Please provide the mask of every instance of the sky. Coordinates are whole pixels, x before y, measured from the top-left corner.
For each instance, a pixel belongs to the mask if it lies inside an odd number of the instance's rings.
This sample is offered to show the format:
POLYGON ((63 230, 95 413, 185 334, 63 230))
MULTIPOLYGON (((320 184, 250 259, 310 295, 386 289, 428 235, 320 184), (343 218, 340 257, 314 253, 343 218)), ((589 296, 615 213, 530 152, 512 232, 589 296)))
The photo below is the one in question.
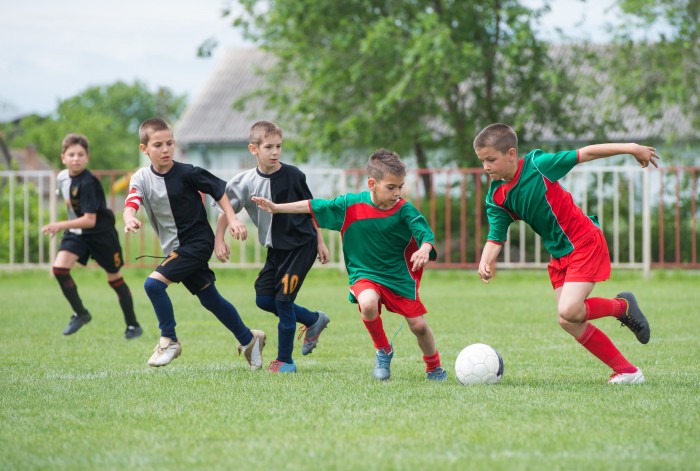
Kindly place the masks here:
MULTIPOLYGON (((225 49, 231 47, 251 47, 230 24, 230 18, 221 18, 222 7, 240 8, 235 1, 214 0, 0 0, 0 121, 32 112, 47 114, 54 110, 59 101, 78 94, 91 86, 106 85, 122 80, 131 83, 138 79, 154 91, 159 87, 167 87, 177 94, 194 98, 203 86, 215 63, 225 49), (210 37, 215 37, 219 44, 212 57, 204 59, 196 57, 197 47, 210 37)), ((541 30, 544 38, 555 38, 555 28, 560 27, 572 36, 594 40, 605 36, 604 23, 614 22, 615 14, 608 9, 615 0, 551 0, 552 11, 542 19, 541 30)), ((522 0, 529 7, 540 7, 545 0, 522 0)))

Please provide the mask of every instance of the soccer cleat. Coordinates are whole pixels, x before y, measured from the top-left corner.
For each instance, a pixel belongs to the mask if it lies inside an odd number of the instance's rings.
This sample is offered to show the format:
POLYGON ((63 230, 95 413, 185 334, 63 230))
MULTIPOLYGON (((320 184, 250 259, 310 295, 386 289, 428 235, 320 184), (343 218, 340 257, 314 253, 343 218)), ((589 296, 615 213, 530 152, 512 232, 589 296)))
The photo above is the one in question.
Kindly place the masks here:
POLYGON ((242 352, 249 365, 251 370, 258 370, 262 368, 262 351, 266 343, 266 335, 264 332, 257 330, 251 330, 253 338, 249 344, 245 346, 239 345, 238 348, 239 356, 242 352))
POLYGON ((650 328, 647 320, 641 311, 633 294, 629 292, 622 292, 617 295, 616 298, 625 300, 627 304, 626 312, 621 315, 618 319, 621 323, 629 328, 633 332, 640 343, 647 344, 650 338, 650 328))
POLYGON ((617 373, 612 374, 608 382, 608 383, 613 384, 640 384, 644 382, 645 378, 643 374, 639 368, 633 373, 617 373))
POLYGON ((308 327, 304 326, 300 327, 300 331, 299 338, 304 333, 304 337, 302 349, 302 355, 307 355, 311 353, 317 345, 320 334, 326 327, 330 321, 327 315, 321 311, 317 311, 319 316, 317 321, 312 326, 308 327))
POLYGON ((152 354, 148 361, 148 365, 155 367, 165 366, 180 355, 182 350, 180 343, 167 337, 161 337, 152 354))
POLYGON ((447 372, 441 367, 439 366, 437 367, 431 371, 427 372, 426 378, 429 380, 441 382, 439 381, 445 381, 447 377, 447 372))
POLYGON ((375 364, 374 368, 373 373, 374 378, 381 381, 388 380, 390 377, 390 364, 393 357, 393 348, 390 353, 387 353, 382 349, 376 351, 375 364))
POLYGON ((125 339, 129 340, 137 338, 141 336, 143 332, 143 330, 141 326, 127 326, 127 327, 124 334, 125 338, 125 339))
POLYGON ((274 373, 296 373, 296 367, 293 361, 290 363, 283 362, 279 360, 273 360, 269 366, 268 371, 274 373))
POLYGON ((70 335, 76 332, 83 326, 91 321, 91 315, 86 310, 86 314, 82 315, 73 314, 68 324, 63 331, 63 335, 70 335))

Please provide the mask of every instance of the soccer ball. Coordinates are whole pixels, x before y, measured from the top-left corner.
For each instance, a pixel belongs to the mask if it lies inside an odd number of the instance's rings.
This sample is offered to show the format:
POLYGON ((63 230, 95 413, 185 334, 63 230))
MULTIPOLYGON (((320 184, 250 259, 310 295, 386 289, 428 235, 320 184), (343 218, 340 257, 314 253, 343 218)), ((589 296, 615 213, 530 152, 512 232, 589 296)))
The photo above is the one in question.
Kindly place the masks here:
POLYGON ((499 383, 503 375, 504 367, 502 357, 495 349, 488 345, 480 343, 476 343, 466 347, 458 354, 455 364, 455 371, 457 379, 464 385, 481 384, 499 383))

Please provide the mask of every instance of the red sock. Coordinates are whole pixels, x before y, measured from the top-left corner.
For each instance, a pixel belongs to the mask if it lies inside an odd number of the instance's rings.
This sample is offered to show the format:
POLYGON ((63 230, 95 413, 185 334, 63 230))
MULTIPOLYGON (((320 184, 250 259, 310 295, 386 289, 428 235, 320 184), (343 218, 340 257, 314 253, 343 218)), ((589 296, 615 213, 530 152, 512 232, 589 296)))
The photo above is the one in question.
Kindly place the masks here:
POLYGON ((582 346, 607 365, 616 373, 633 373, 638 369, 626 359, 608 337, 601 330, 589 323, 584 332, 580 337, 576 339, 582 346))
POLYGON ((423 355, 423 359, 426 364, 426 372, 429 372, 440 366, 441 366, 439 351, 438 353, 437 349, 434 355, 428 356, 423 355))
POLYGON ((373 341, 374 345, 377 350, 382 349, 387 353, 391 352, 392 349, 387 337, 383 328, 383 323, 379 314, 375 319, 371 321, 367 321, 363 319, 363 321, 373 341))
POLYGON ((589 298, 584 301, 586 308, 586 320, 591 320, 609 316, 619 317, 626 312, 627 304, 624 299, 616 298, 611 299, 605 298, 589 298))

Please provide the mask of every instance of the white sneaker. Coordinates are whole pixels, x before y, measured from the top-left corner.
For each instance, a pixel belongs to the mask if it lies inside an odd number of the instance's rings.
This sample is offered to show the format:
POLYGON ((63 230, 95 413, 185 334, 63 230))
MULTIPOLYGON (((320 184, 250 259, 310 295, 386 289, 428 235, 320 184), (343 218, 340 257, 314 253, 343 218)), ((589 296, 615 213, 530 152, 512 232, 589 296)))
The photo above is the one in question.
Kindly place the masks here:
POLYGON ((620 373, 611 375, 608 383, 613 384, 639 384, 644 382, 645 378, 641 370, 637 369, 635 373, 620 373))
POLYGON ((181 344, 167 337, 161 337, 152 354, 148 361, 148 365, 155 367, 164 366, 170 363, 174 359, 181 355, 181 344))
POLYGON ((263 361, 262 356, 262 351, 266 343, 266 335, 264 332, 257 330, 251 330, 253 338, 249 344, 245 346, 239 345, 238 350, 239 354, 244 353, 245 358, 249 365, 251 370, 258 370, 262 368, 263 361))

